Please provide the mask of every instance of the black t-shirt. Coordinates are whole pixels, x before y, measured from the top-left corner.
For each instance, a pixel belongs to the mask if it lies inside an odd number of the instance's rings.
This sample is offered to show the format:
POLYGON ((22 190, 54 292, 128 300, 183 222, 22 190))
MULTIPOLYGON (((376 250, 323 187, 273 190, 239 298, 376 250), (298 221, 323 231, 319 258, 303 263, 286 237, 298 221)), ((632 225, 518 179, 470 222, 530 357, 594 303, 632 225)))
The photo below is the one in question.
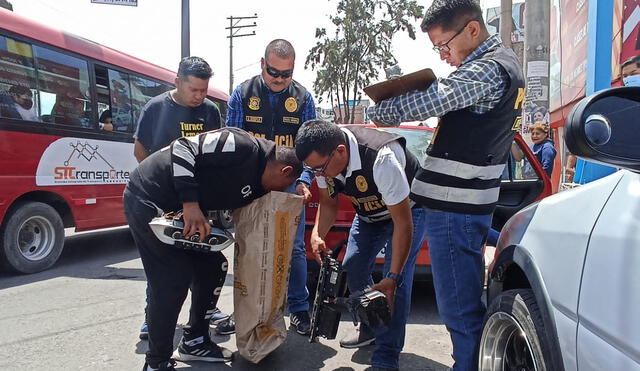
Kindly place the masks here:
POLYGON ((180 137, 194 136, 204 132, 220 128, 221 120, 219 110, 213 102, 207 99, 200 105, 196 107, 187 107, 177 104, 171 97, 168 91, 149 100, 142 110, 136 132, 134 136, 149 152, 153 153, 167 145, 172 141, 180 137))

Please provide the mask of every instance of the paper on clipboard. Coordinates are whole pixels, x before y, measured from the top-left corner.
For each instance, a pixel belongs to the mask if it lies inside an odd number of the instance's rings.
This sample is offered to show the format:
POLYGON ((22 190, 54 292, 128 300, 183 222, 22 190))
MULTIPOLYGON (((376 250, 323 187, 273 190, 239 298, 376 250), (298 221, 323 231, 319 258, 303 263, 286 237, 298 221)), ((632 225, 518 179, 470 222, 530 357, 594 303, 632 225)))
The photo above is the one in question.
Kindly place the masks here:
POLYGON ((431 69, 427 68, 409 74, 394 78, 374 84, 368 86, 363 89, 366 94, 376 103, 382 100, 397 96, 410 91, 417 90, 424 90, 428 88, 432 82, 436 79, 435 75, 431 69))

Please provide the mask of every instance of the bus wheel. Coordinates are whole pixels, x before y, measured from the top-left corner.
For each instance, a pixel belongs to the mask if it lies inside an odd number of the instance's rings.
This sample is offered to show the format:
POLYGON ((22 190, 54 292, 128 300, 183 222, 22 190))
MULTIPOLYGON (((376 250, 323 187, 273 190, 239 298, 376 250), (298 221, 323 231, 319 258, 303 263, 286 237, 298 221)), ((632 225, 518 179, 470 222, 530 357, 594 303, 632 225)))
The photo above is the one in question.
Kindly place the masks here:
POLYGON ((4 224, 0 231, 0 236, 2 243, 0 250, 0 257, 8 268, 19 273, 35 273, 51 267, 58 259, 62 251, 64 243, 64 229, 61 217, 53 207, 41 202, 24 202, 15 205, 6 216, 4 224))

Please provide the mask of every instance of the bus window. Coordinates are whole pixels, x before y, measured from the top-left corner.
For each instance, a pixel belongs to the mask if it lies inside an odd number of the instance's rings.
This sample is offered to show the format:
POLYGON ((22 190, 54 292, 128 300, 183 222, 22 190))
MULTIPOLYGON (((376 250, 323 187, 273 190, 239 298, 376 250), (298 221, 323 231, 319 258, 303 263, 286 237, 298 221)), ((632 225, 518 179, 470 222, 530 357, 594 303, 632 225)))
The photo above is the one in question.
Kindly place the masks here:
POLYGON ((152 98, 174 88, 170 85, 153 81, 131 74, 131 90, 132 104, 134 119, 134 132, 137 124, 140 113, 145 104, 152 98))
POLYGON ((128 132, 132 132, 134 127, 132 119, 132 115, 131 94, 128 74, 109 69, 108 72, 111 103, 111 111, 115 131, 128 132))
POLYGON ((81 59, 46 48, 38 46, 33 47, 38 73, 38 87, 41 93, 41 117, 44 121, 81 127, 90 127, 91 109, 91 102, 89 92, 90 85, 87 62, 81 59))
POLYGON ((32 121, 39 121, 38 112, 38 105, 34 64, 32 49, 30 44, 17 41, 8 37, 0 36, 0 116, 10 118, 27 120, 32 121))

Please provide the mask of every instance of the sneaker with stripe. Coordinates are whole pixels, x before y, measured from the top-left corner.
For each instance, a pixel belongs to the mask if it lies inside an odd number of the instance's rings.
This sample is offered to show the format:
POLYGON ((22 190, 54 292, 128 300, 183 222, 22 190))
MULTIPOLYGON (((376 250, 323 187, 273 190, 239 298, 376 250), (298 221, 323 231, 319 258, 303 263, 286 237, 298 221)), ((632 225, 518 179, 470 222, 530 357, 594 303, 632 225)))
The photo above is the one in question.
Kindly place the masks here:
POLYGON ((211 341, 208 337, 201 336, 188 341, 183 337, 177 349, 173 354, 172 359, 180 361, 194 361, 217 362, 228 362, 232 360, 233 353, 229 350, 219 346, 211 341))

